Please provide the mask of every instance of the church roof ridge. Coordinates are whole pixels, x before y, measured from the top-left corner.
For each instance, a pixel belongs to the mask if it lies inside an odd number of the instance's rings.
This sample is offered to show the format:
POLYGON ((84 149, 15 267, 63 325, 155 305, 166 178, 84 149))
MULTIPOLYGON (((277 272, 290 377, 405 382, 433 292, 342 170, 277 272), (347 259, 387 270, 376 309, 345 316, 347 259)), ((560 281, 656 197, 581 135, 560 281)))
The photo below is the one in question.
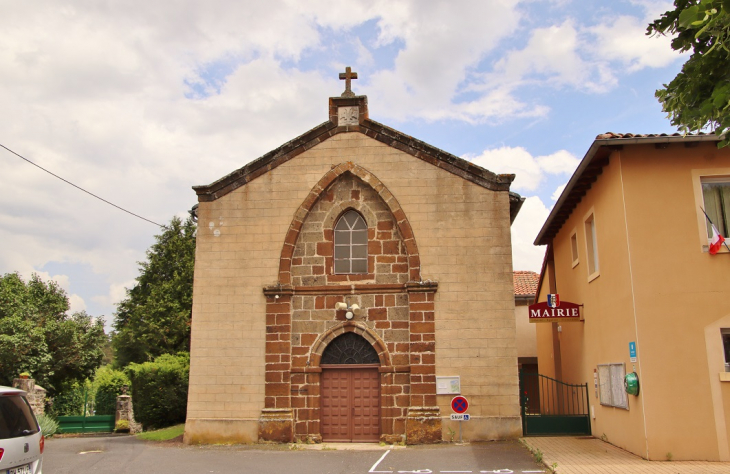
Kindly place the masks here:
MULTIPOLYGON (((340 133, 358 132, 459 176, 483 187, 496 191, 509 191, 510 185, 515 178, 515 174, 497 174, 420 140, 366 117, 357 125, 337 126, 332 118, 322 123, 208 185, 193 186, 200 202, 215 200, 242 186, 322 142, 340 133)), ((511 198, 515 197, 521 206, 521 199, 516 193, 510 192, 511 198)), ((347 99, 362 99, 366 104, 367 96, 358 96, 347 99)), ((344 99, 332 97, 331 101, 344 99)))

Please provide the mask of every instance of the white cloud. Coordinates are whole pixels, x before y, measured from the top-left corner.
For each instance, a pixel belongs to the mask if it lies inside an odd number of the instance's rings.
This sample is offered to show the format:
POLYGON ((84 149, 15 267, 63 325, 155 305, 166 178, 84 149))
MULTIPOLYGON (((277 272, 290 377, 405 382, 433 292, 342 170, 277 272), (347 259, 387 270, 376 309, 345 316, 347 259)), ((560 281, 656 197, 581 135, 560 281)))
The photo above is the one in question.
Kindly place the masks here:
POLYGON ((604 23, 588 29, 596 37, 595 54, 605 60, 613 60, 622 63, 630 73, 647 67, 656 68, 666 66, 674 62, 680 55, 671 48, 671 36, 660 36, 649 37, 645 35, 647 25, 650 21, 628 16, 619 16, 609 23, 604 23))
POLYGON ((393 69, 376 71, 370 78, 371 90, 370 94, 378 103, 389 104, 383 115, 399 121, 417 117, 428 120, 455 119, 475 123, 495 118, 542 114, 544 109, 536 110, 496 88, 481 92, 478 96, 463 101, 459 95, 467 90, 464 86, 474 75, 474 69, 485 56, 496 48, 500 41, 512 34, 520 19, 516 1, 476 2, 468 6, 468 13, 450 3, 409 1, 392 4, 380 10, 378 46, 401 40, 405 44, 397 55, 393 69))
POLYGON ((357 57, 356 62, 358 65, 368 67, 366 68, 371 68, 375 66, 375 60, 372 53, 362 42, 360 38, 355 38, 354 41, 357 53, 357 57))
POLYGON ((536 196, 526 198, 520 211, 511 228, 512 244, 513 266, 514 270, 529 270, 540 272, 545 250, 545 246, 535 246, 533 243, 538 233, 549 214, 549 210, 542 202, 540 198, 536 196))
POLYGON ((68 296, 70 309, 68 310, 71 314, 76 312, 85 311, 87 307, 82 297, 76 294, 72 294, 68 296))
POLYGON ((616 76, 599 61, 584 57, 581 53, 585 39, 581 37, 572 20, 568 19, 561 24, 533 30, 528 43, 523 49, 510 52, 495 64, 494 73, 488 76, 488 85, 492 83, 508 84, 513 88, 530 84, 536 81, 556 87, 569 86, 576 89, 591 92, 605 92, 616 84, 616 76))
POLYGON ((560 197, 560 196, 563 192, 567 184, 567 183, 560 186, 558 186, 551 196, 552 201, 557 201, 560 197))
POLYGON ((479 156, 467 155, 464 158, 495 173, 512 173, 517 175, 511 189, 518 191, 535 191, 543 182, 547 174, 558 175, 571 174, 580 161, 564 149, 549 155, 534 157, 525 149, 521 147, 501 147, 496 149, 486 150, 479 156))
POLYGON ((93 299, 100 304, 115 305, 127 296, 127 290, 133 288, 136 283, 136 280, 130 280, 125 282, 112 284, 109 287, 109 291, 107 295, 99 296, 95 296, 93 299))
MULTIPOLYGON (((357 2, 274 0, 266 2, 212 0, 204 4, 187 0, 174 3, 136 0, 115 3, 80 0, 71 4, 40 0, 14 3, 1 14, 0 87, 0 134, 3 144, 97 195, 163 225, 174 215, 183 215, 197 200, 190 185, 210 183, 327 119, 326 98, 343 90, 336 74, 342 65, 364 66, 354 90, 369 95, 373 117, 406 122, 421 120, 479 124, 505 121, 523 117, 546 117, 549 111, 534 91, 565 89, 593 92, 609 89, 618 76, 614 65, 653 67, 650 50, 635 51, 627 34, 638 35, 636 21, 610 21, 601 16, 601 28, 576 20, 544 21, 535 29, 524 21, 527 10, 514 1, 458 3, 376 0, 357 2), (350 52, 359 64, 344 64, 342 50, 350 52), (524 36, 528 45, 504 52, 524 36)), ((74 294, 91 308, 96 301, 110 314, 137 273, 137 266, 159 229, 94 199, 0 149, 0 271, 29 274, 51 262, 83 266, 110 287, 108 295, 89 294, 74 281, 74 294)), ((495 172, 517 173, 515 189, 536 190, 548 174, 568 174, 573 158, 565 151, 534 158, 526 149, 505 147, 474 157, 475 162, 495 172)))
POLYGON ((550 174, 572 174, 575 170, 579 162, 579 160, 572 154, 564 150, 560 150, 550 155, 540 156, 535 159, 539 165, 541 169, 550 174))

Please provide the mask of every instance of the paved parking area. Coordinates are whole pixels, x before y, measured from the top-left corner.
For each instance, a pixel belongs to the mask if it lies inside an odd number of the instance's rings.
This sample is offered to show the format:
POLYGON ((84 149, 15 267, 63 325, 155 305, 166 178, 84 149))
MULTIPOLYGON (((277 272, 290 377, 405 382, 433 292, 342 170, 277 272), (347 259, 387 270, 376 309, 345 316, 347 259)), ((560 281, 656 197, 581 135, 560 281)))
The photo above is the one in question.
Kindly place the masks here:
POLYGON ((497 473, 502 474, 537 474, 547 472, 544 466, 537 464, 528 450, 517 441, 485 443, 466 445, 441 445, 391 448, 375 445, 361 446, 353 450, 351 446, 326 444, 315 450, 276 445, 270 446, 188 446, 177 443, 157 443, 140 441, 133 437, 113 437, 109 438, 65 438, 47 440, 44 458, 44 471, 53 474, 102 473, 108 474, 137 473, 177 474, 200 473, 244 473, 279 474, 283 472, 295 472, 299 474, 477 474, 497 473))

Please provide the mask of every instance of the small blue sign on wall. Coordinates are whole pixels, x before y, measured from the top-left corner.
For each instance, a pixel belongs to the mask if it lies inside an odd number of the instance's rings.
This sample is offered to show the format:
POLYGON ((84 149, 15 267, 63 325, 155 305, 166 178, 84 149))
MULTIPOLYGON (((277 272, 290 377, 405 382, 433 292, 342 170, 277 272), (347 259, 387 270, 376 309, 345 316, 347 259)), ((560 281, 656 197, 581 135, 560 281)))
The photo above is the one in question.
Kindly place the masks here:
POLYGON ((636 346, 636 342, 629 342, 629 346, 630 358, 631 362, 636 362, 637 355, 636 346))

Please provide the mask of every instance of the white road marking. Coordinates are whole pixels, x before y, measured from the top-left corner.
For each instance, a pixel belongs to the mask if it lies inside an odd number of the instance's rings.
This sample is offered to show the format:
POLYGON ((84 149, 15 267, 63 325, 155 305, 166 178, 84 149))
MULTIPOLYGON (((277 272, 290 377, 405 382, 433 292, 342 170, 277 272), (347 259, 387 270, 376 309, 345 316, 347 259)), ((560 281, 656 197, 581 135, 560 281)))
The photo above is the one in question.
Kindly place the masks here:
POLYGON ((377 471, 375 470, 377 467, 382 461, 390 452, 390 450, 387 450, 381 457, 371 468, 368 472, 371 473, 392 473, 392 471, 377 471))
POLYGON ((474 471, 439 471, 444 474, 449 473, 461 473, 465 474, 467 473, 471 473, 474 471))

